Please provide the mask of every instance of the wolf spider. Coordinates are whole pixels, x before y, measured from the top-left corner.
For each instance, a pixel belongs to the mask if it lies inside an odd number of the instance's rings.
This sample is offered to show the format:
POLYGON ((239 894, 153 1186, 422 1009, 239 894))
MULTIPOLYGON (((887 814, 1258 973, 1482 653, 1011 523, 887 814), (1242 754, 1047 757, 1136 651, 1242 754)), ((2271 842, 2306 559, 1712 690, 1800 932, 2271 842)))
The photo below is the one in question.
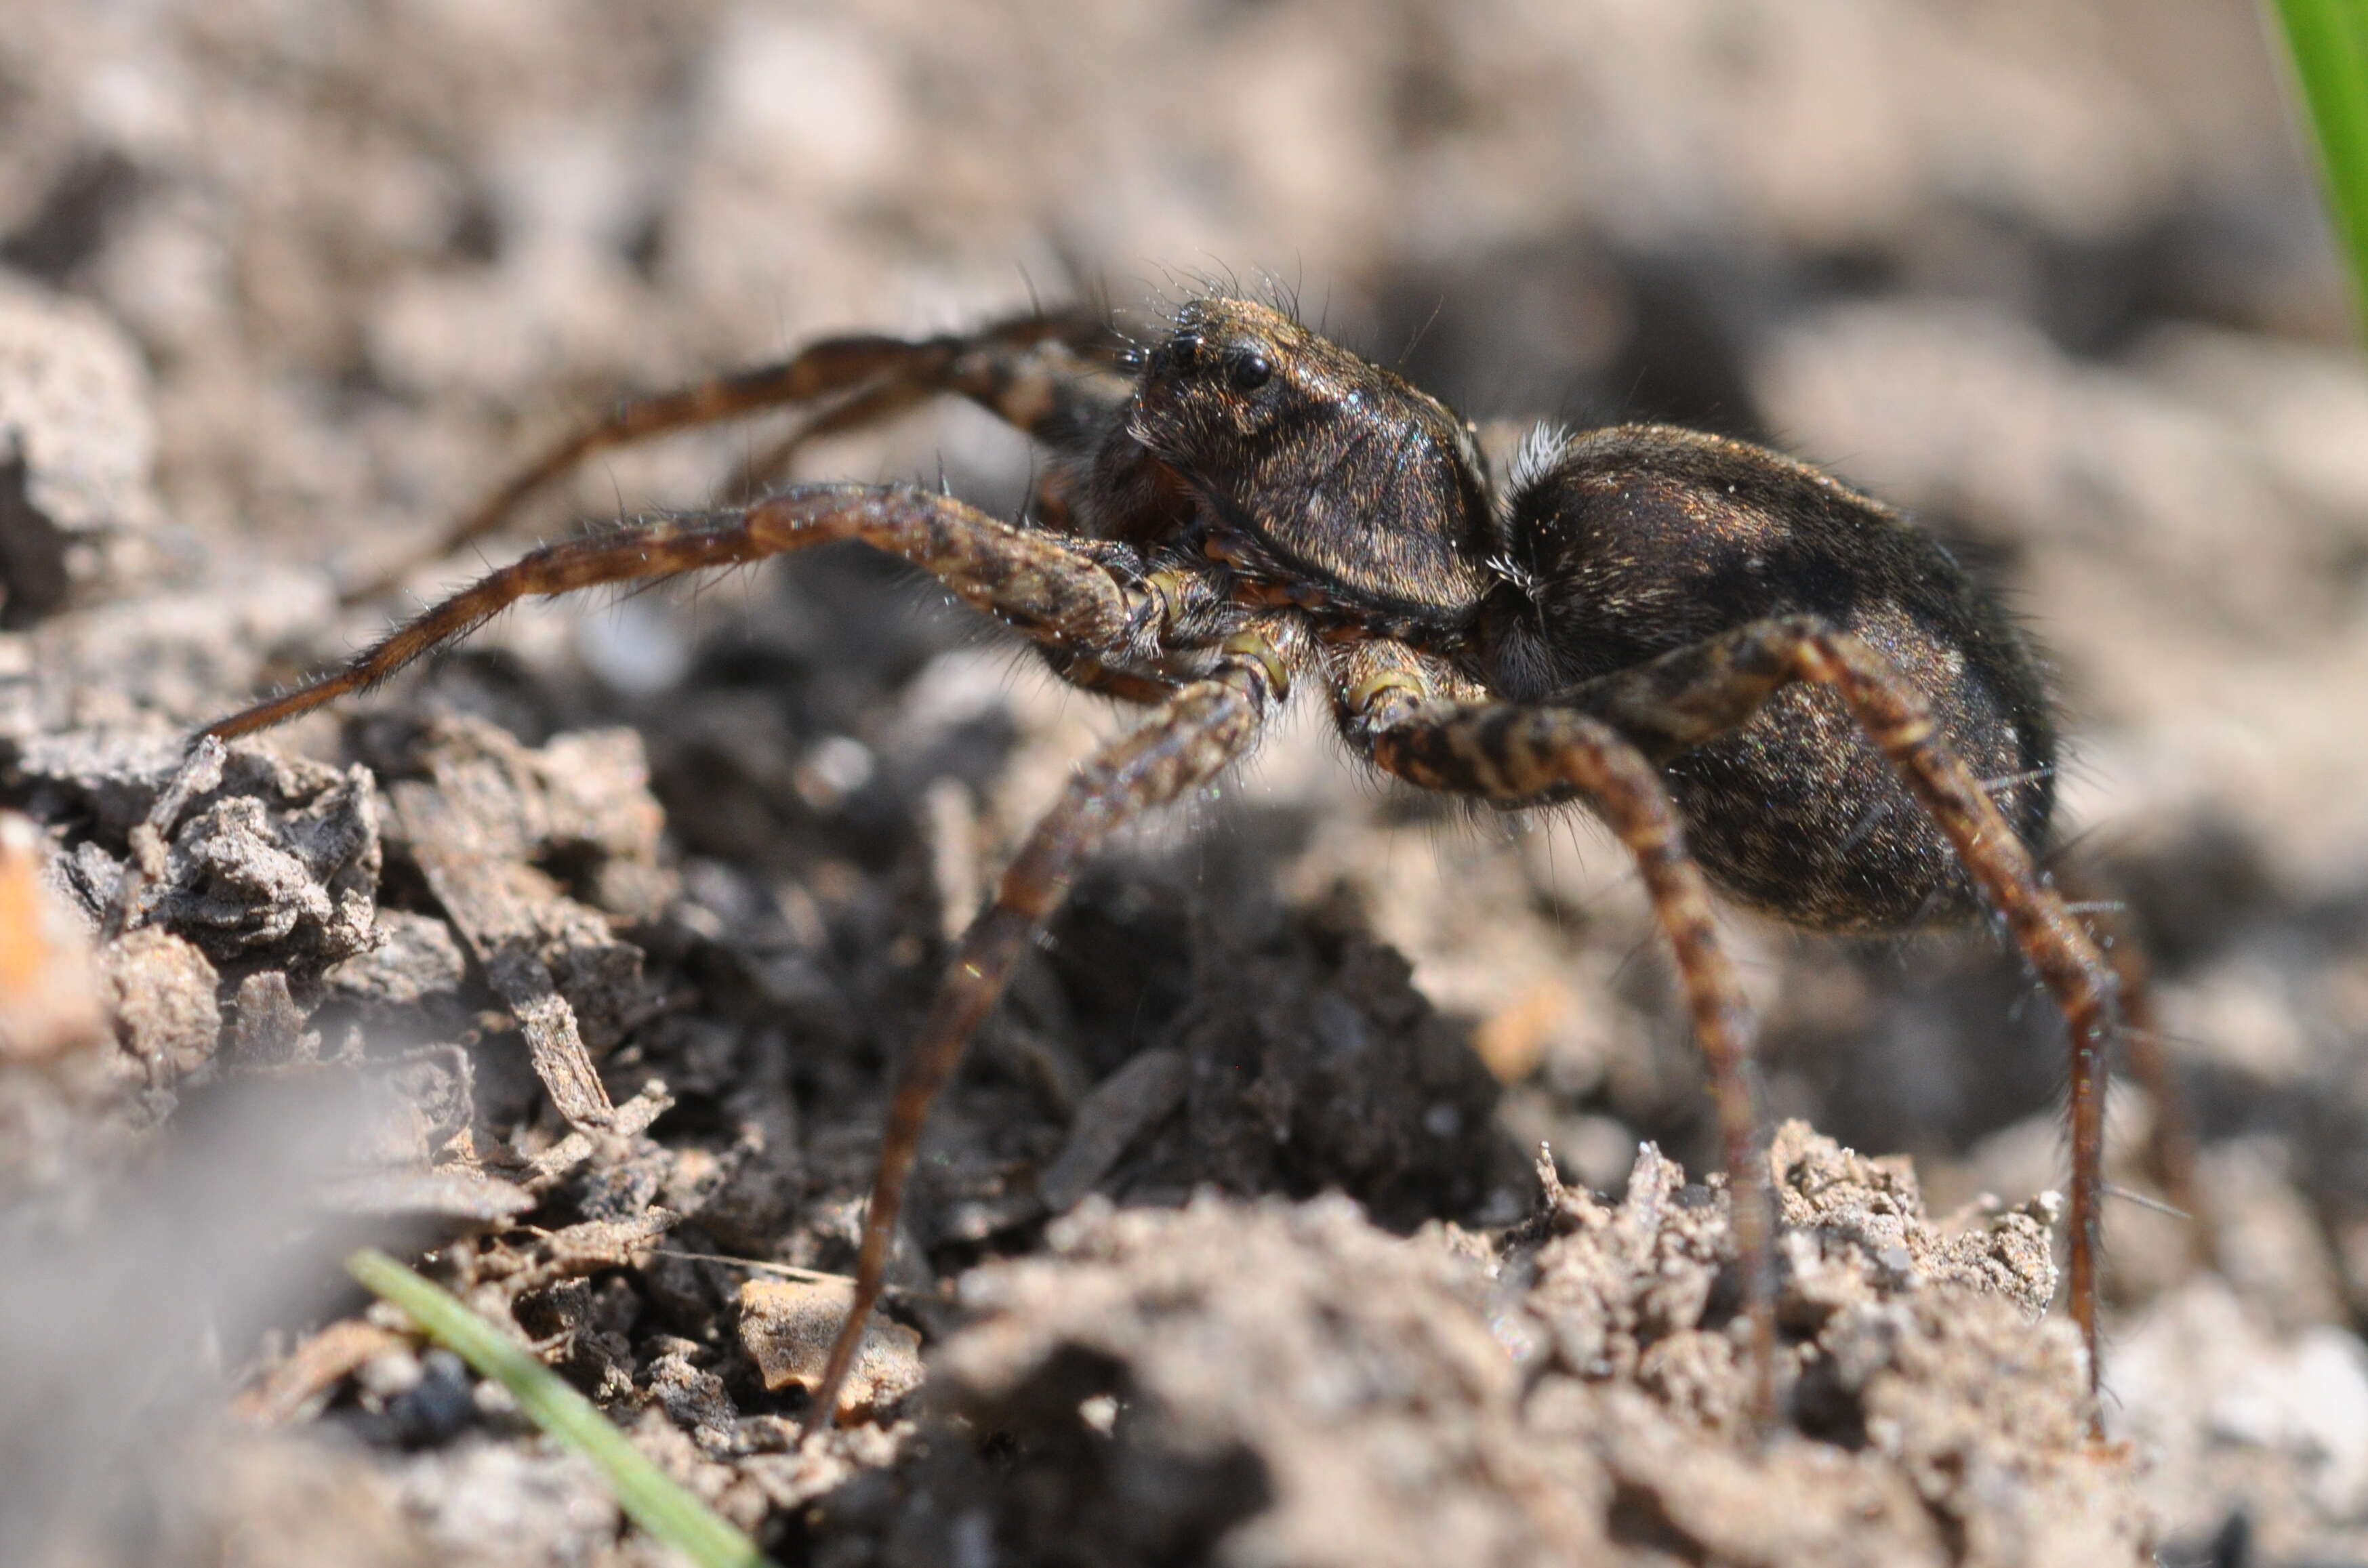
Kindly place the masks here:
POLYGON ((741 506, 646 520, 537 549, 404 623, 339 672, 213 724, 222 738, 267 728, 380 681, 523 598, 734 564, 848 538, 905 559, 1031 641, 1062 679, 1150 710, 1147 722, 1081 766, 1003 873, 992 902, 970 927, 897 1076, 863 1231, 852 1304, 809 1417, 825 1426, 877 1300, 925 1119, 965 1047, 1087 859, 1121 825, 1205 784, 1245 756, 1296 686, 1323 690, 1346 744, 1387 776, 1507 808, 1583 802, 1634 857, 1708 1067, 1757 1355, 1761 1416, 1775 1415, 1770 1207, 1750 1057, 1751 1014, 1713 916, 1710 889, 1813 931, 1892 932, 1991 911, 2060 1006, 2070 1028, 2070 1308, 2088 1344, 2094 1388, 2105 1055, 2117 1029, 2116 973, 2034 860, 2053 808, 2056 738, 2040 668, 2009 619, 1927 532, 1815 468, 1748 444, 1666 426, 1534 432, 1501 481, 1485 460, 1474 428, 1433 398, 1266 305, 1221 295, 1186 303, 1140 348, 1095 318, 1030 315, 962 336, 825 340, 779 364, 624 406, 518 475, 444 542, 485 533, 537 487, 588 453, 652 434, 789 404, 815 408, 796 438, 861 426, 943 392, 967 396, 1033 439, 1046 458, 1027 518, 1005 523, 954 497, 906 485, 797 483, 741 506))

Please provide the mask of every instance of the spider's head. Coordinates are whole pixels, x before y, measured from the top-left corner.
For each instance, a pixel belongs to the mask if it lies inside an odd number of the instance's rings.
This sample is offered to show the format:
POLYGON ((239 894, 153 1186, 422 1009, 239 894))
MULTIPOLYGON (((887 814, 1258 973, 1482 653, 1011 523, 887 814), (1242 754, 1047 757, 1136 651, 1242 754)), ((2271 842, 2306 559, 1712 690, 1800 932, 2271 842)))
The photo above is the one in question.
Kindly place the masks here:
POLYGON ((1392 606, 1427 619, 1453 620, 1466 616, 1486 588, 1490 532, 1488 508, 1466 428, 1440 403, 1272 309, 1247 301, 1214 297, 1190 302, 1177 313, 1173 331, 1151 349, 1127 415, 1127 435, 1192 486, 1213 528, 1246 537, 1251 555, 1294 577, 1326 585, 1346 599, 1392 606))

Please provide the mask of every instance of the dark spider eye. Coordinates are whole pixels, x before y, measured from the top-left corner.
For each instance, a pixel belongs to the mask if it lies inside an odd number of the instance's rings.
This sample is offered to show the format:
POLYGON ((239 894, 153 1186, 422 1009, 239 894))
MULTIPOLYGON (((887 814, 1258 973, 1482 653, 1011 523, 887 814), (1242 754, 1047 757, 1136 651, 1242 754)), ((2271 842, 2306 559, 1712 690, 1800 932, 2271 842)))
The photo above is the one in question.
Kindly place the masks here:
POLYGON ((1252 349, 1238 353, 1230 360, 1229 380, 1235 390, 1247 392, 1255 390, 1271 381, 1275 368, 1270 360, 1262 351, 1252 349))

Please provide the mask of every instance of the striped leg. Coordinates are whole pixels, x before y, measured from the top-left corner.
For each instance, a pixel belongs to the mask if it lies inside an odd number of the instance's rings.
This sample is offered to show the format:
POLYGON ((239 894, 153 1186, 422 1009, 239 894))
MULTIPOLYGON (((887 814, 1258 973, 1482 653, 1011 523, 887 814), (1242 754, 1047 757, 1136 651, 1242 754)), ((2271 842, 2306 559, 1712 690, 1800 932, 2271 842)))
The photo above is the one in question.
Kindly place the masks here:
POLYGON ((1419 656, 1394 643, 1354 644, 1335 658, 1335 697, 1346 733, 1383 770, 1426 788, 1512 802, 1573 790, 1602 819, 1634 858, 1658 924, 1671 947, 1695 1037, 1706 1062, 1729 1185, 1734 1228, 1753 1336, 1756 1415, 1764 1426, 1777 1416, 1770 1199, 1751 1054, 1754 1023, 1736 972, 1715 928, 1710 888, 1685 847, 1682 824, 1656 770, 1634 744, 1604 722, 1566 709, 1501 702, 1438 701, 1442 683, 1419 656))
POLYGON ((2081 900, 2073 907, 2083 927, 2112 965, 2117 982, 2122 1036, 2128 1070, 2146 1094, 2154 1116, 2149 1160, 2151 1174, 2171 1207, 2187 1217, 2188 1266, 2209 1268, 2217 1256, 2217 1235, 2210 1207, 2204 1199, 2198 1165, 2199 1149, 2190 1108, 2157 1018, 2149 963, 2119 903, 2101 896, 2093 878, 2059 871, 2055 874, 2059 891, 2081 900))
POLYGON ((1867 643, 1813 617, 1789 617, 1754 623, 1559 698, 1611 723, 1656 761, 1665 761, 1746 723, 1772 693, 1797 681, 1831 687, 1929 813, 2066 1017, 2070 1044, 2068 1118, 2073 1167, 2070 1196, 2069 1306, 2089 1349, 2092 1392, 2099 1377, 2098 1280, 2107 1057, 2120 1019, 2115 971, 2051 884, 1978 779, 1937 737, 1929 705, 1918 690, 1867 643))
POLYGON ((768 457, 768 463, 785 463, 798 444, 882 420, 941 392, 966 394, 1030 434, 1056 408, 1063 381, 1116 365, 1118 348, 1107 326, 1089 317, 1030 315, 968 335, 913 340, 863 335, 824 340, 780 362, 699 381, 678 390, 631 400, 557 441, 484 498, 427 549, 345 592, 347 604, 376 597, 425 561, 443 558, 496 531, 531 496, 594 454, 663 435, 820 400, 841 400, 810 420, 768 457))
MULTIPOLYGON (((905 369, 844 398, 790 429, 747 462, 738 497, 752 498, 790 479, 796 457, 815 441, 879 425, 941 393, 960 393, 1040 443, 1058 449, 1077 449, 1104 428, 1133 391, 1133 381, 1119 370, 1115 336, 1098 326, 1081 326, 1075 335, 1018 342, 989 333, 952 358, 918 357, 905 369)), ((1035 503, 1039 522, 1057 531, 1067 531, 1076 498, 1065 493, 1071 479, 1057 463, 1041 472, 1035 503)))
POLYGON ((1076 773, 1059 801, 1042 817, 1001 878, 995 900, 973 923, 945 974, 934 1005, 898 1073, 867 1211, 850 1312, 834 1345, 808 1418, 809 1430, 826 1429, 836 1419, 837 1398, 881 1291, 904 1196, 928 1113, 954 1070, 972 1034, 997 1001, 1014 967, 1044 928, 1085 860, 1119 827, 1211 779, 1251 745, 1271 705, 1283 695, 1281 657, 1253 633, 1255 645, 1234 656, 1216 676, 1181 688, 1141 728, 1103 751, 1076 773))
POLYGON ((929 571, 969 603, 1012 624, 1054 654, 1055 668, 1075 669, 1082 685, 1110 664, 1123 664, 1144 596, 1131 593, 1090 556, 1049 534, 1000 522, 951 497, 905 486, 798 486, 745 508, 651 521, 550 545, 499 569, 402 625, 340 671, 218 722, 203 733, 226 739, 281 723, 347 694, 371 688, 406 665, 464 635, 520 599, 748 562, 839 539, 858 539, 929 571))

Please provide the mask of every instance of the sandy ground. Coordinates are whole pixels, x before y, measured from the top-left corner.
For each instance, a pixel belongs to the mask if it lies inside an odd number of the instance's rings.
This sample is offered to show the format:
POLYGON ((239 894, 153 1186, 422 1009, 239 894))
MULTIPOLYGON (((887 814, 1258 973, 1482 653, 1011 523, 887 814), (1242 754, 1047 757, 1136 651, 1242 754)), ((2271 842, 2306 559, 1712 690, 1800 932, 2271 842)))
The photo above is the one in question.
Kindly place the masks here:
MULTIPOLYGON (((17 5, 0 29, 0 1551, 33 1562, 652 1561, 581 1465, 338 1281, 336 1248, 368 1237, 430 1261, 787 1562, 2345 1562, 2368 1559, 2368 385, 2253 14, 2242 4, 1738 0, 1660 4, 665 5, 17 5), (514 615, 425 674, 175 778, 188 728, 366 641, 390 607, 339 608, 338 588, 411 551, 540 443, 609 401, 846 329, 945 330, 1049 299, 1175 297, 1212 278, 1292 292, 1333 332, 1484 418, 1675 418, 1781 442, 1913 507, 2004 585, 2054 658, 2073 743, 2062 836, 2141 934, 2203 1155, 2213 1267, 2189 1268, 2195 1228, 2128 1201, 2113 1208, 2106 1447, 2082 1436, 2077 1346, 2046 1303, 2061 1028, 1986 933, 1849 946, 1732 920, 1762 1011, 1772 1108, 1808 1122, 1779 1139, 1796 1430, 1763 1448, 1743 1432, 1721 1197, 1684 1179, 1710 1153, 1698 1074, 1626 869, 1583 820, 1475 823, 1360 779, 1306 713, 1242 774, 1106 857, 984 1037, 934 1135, 893 1305, 927 1359, 886 1352, 872 1421, 801 1449, 801 1392, 768 1370, 850 1253, 882 1082, 978 890, 1076 760, 1122 722, 870 558, 827 553, 711 587, 514 615), (572 1034, 596 1057, 613 1126, 571 1130, 529 1062, 572 1034)), ((1000 509, 1025 494, 1027 453, 974 413, 945 408, 807 454, 806 475, 938 478, 1000 509)), ((716 494, 772 432, 739 427, 602 459, 499 541, 716 494)), ((2148 1102, 2117 1088, 2115 1180, 2143 1195, 2148 1102)))

